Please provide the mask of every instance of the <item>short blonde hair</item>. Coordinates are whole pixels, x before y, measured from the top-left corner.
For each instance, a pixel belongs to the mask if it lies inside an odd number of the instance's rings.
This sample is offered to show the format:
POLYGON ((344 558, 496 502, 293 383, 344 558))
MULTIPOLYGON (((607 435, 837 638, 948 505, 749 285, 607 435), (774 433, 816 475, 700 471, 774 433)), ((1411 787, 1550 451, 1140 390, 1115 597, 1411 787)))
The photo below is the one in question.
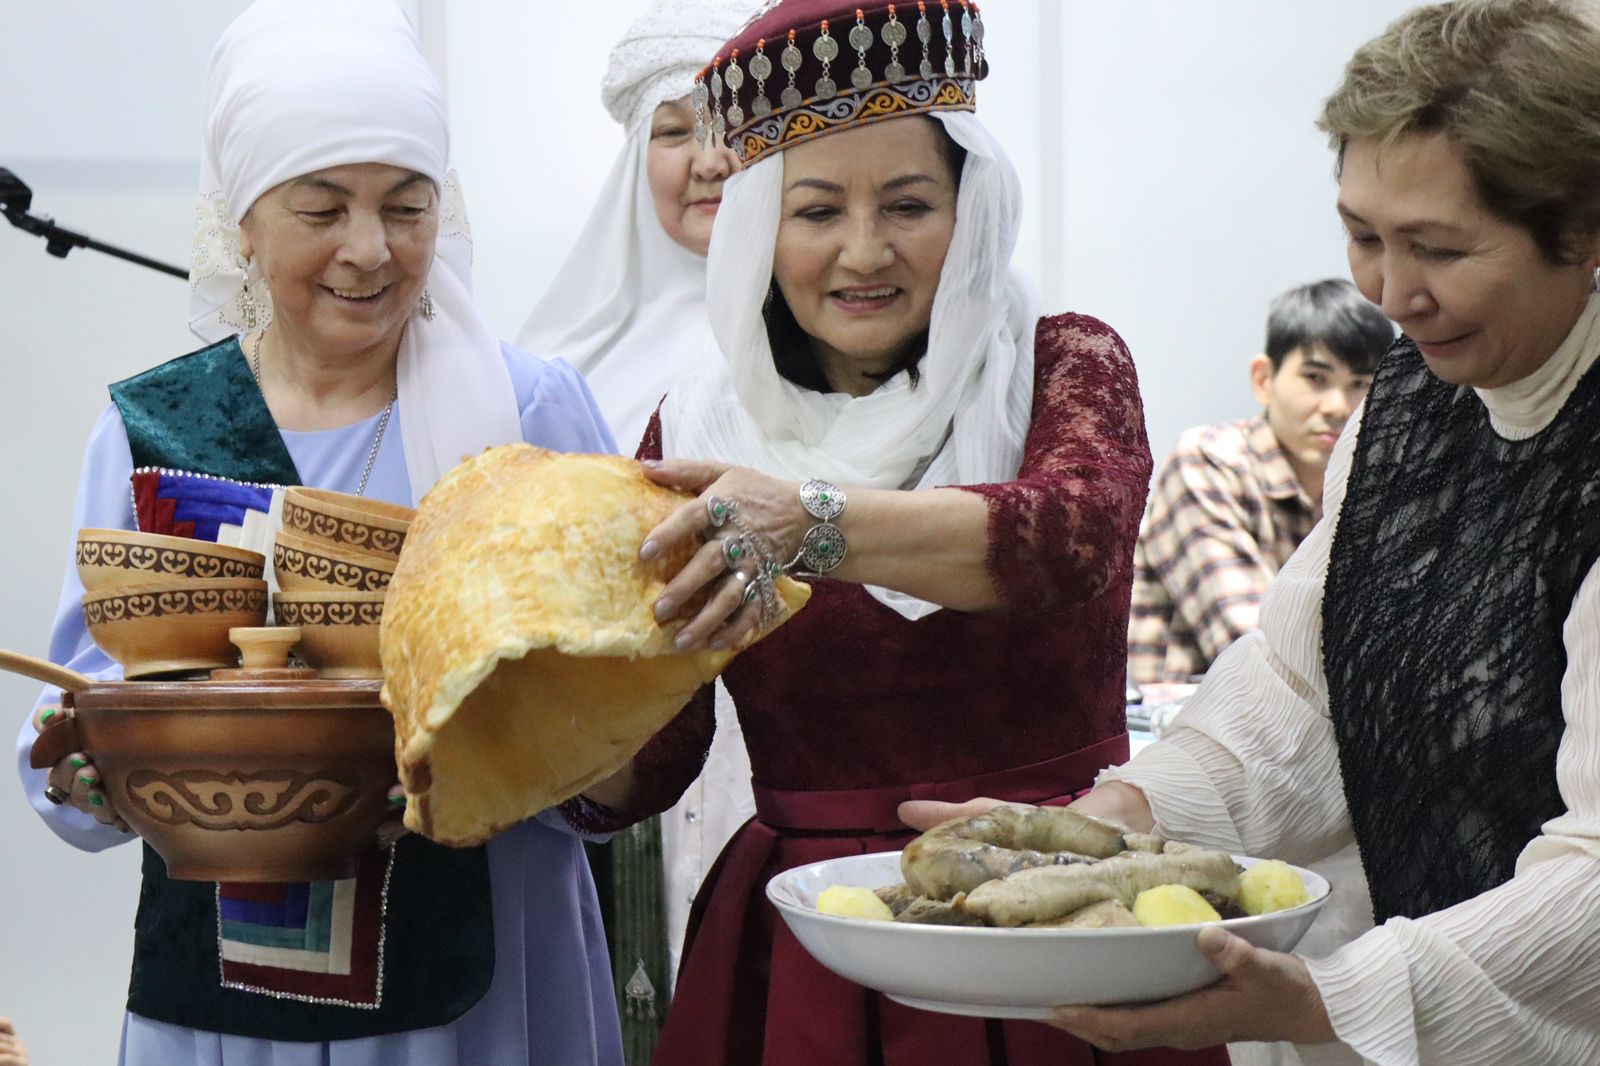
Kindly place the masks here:
POLYGON ((1600 11, 1595 0, 1457 0, 1414 8, 1357 51, 1317 122, 1341 156, 1351 137, 1376 137, 1386 144, 1409 134, 1444 134, 1460 153, 1484 202, 1492 213, 1527 230, 1552 263, 1578 263, 1600 231, 1600 11))

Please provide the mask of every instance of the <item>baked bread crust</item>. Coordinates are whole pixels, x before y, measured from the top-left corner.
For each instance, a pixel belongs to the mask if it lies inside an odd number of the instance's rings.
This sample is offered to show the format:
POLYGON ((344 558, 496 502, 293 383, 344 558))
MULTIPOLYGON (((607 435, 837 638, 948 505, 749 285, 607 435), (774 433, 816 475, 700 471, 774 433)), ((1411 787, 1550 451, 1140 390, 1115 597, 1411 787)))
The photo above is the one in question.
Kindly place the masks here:
MULTIPOLYGON (((395 719, 397 766, 409 799, 404 824, 441 844, 474 845, 615 773, 742 649, 678 654, 671 641, 684 621, 658 625, 652 604, 697 547, 692 542, 645 564, 636 555, 644 536, 690 496, 648 482, 637 462, 613 456, 562 454, 519 443, 490 449, 453 469, 424 496, 389 587, 380 639, 385 681, 381 697, 395 719)), ((776 584, 788 616, 807 602, 810 588, 781 576, 776 584)))

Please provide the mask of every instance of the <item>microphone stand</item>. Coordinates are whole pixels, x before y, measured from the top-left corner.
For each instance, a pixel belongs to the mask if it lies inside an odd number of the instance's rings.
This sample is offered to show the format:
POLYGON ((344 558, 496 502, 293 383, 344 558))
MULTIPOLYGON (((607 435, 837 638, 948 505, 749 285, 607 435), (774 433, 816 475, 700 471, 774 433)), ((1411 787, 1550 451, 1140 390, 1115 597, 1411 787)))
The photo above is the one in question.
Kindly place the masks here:
POLYGON ((85 248, 98 251, 187 281, 189 271, 93 239, 85 235, 63 228, 46 216, 37 216, 29 213, 32 197, 32 190, 8 169, 0 168, 0 211, 12 225, 46 240, 46 253, 64 259, 73 248, 85 248))

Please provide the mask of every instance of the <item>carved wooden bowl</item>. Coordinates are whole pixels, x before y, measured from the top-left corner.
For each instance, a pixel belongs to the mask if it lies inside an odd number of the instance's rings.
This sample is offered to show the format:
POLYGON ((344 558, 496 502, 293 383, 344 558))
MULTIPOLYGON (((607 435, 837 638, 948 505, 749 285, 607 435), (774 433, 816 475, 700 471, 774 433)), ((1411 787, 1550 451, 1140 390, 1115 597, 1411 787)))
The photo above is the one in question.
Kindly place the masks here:
POLYGON ((78 749, 88 753, 116 810, 165 859, 169 875, 180 880, 260 882, 331 880, 354 876, 362 857, 376 846, 376 829, 390 809, 386 793, 396 780, 392 720, 379 701, 380 681, 224 681, 93 683, 66 697, 75 714, 44 731, 34 748, 35 761, 58 758, 78 749))
POLYGON ((113 529, 85 528, 78 532, 75 556, 77 570, 86 592, 98 592, 126 586, 185 580, 240 579, 262 579, 266 560, 260 553, 241 548, 186 538, 113 529))
POLYGON ((280 530, 274 545, 274 567, 279 587, 286 592, 382 591, 387 588, 394 571, 395 561, 369 554, 346 550, 336 545, 280 530))
POLYGON ((231 666, 237 662, 237 653, 229 639, 230 628, 260 626, 264 622, 267 605, 267 583, 261 579, 187 579, 120 587, 83 596, 84 619, 93 641, 114 660, 122 664, 127 678, 231 666))
POLYGON ((383 675, 378 643, 386 592, 323 591, 319 592, 282 592, 273 597, 275 618, 278 625, 298 627, 302 634, 296 647, 301 657, 326 678, 378 678, 383 675))
POLYGON ((392 560, 398 559, 414 510, 363 497, 312 488, 293 487, 285 490, 281 527, 290 533, 324 542, 354 552, 378 556, 392 560))

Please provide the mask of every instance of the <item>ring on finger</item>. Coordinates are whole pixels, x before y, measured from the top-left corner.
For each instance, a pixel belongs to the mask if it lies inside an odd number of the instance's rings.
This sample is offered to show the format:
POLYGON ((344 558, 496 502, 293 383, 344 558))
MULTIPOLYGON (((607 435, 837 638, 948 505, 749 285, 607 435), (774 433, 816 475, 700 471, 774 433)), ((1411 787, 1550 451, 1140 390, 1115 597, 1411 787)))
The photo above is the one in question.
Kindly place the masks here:
POLYGON ((721 527, 736 516, 738 508, 735 500, 729 497, 717 496, 712 496, 707 498, 705 505, 710 526, 715 529, 721 527))
POLYGON ((69 797, 69 793, 53 784, 48 784, 43 791, 44 797, 51 803, 58 806, 64 804, 69 797))
POLYGON ((738 536, 721 538, 721 551, 726 568, 732 571, 738 571, 752 552, 746 536, 738 536))

